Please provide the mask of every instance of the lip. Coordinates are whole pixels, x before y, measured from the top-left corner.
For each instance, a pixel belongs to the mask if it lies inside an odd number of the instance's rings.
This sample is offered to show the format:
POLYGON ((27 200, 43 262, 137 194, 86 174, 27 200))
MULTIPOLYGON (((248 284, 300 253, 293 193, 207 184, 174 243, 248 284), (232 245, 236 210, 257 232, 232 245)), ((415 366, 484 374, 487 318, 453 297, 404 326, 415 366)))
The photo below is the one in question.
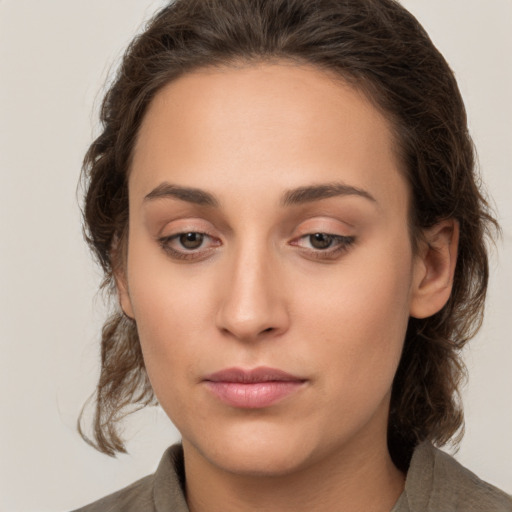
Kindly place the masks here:
POLYGON ((256 409, 268 407, 295 393, 304 386, 306 379, 291 374, 278 369, 266 367, 260 367, 248 370, 237 368, 228 368, 206 376, 203 381, 209 390, 221 401, 233 407, 248 409, 256 409))

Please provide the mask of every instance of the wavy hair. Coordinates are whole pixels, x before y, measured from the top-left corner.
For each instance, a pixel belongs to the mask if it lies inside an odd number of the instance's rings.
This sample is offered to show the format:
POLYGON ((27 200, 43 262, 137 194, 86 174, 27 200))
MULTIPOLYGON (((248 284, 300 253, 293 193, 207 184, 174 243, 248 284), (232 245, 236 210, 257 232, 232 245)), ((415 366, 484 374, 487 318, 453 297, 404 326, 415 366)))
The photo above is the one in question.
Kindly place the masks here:
MULTIPOLYGON (((459 353, 481 324, 488 279, 488 261, 486 241, 498 227, 485 198, 475 166, 474 148, 468 130, 464 105, 453 73, 418 21, 395 0, 176 0, 160 10, 128 47, 114 81, 105 96, 101 110, 102 131, 85 155, 82 174, 85 191, 83 213, 85 237, 104 271, 104 286, 115 295, 113 273, 121 258, 115 256, 126 241, 128 218, 128 176, 135 140, 148 105, 163 86, 187 72, 201 68, 254 62, 287 60, 329 71, 362 91, 384 113, 393 127, 397 149, 411 193, 410 229, 413 248, 423 230, 443 219, 455 218, 460 224, 460 243, 451 298, 441 311, 427 319, 410 319, 400 364, 393 384, 388 431, 389 450, 397 466, 405 468, 415 445, 427 439, 441 446, 463 430, 463 415, 457 390, 466 372, 459 353)), ((103 327, 101 346, 101 375, 94 397, 93 440, 80 429, 84 410, 79 419, 79 428, 84 439, 109 456, 126 450, 119 432, 120 421, 132 410, 156 402, 146 372, 135 323, 123 316, 118 307, 103 327)))

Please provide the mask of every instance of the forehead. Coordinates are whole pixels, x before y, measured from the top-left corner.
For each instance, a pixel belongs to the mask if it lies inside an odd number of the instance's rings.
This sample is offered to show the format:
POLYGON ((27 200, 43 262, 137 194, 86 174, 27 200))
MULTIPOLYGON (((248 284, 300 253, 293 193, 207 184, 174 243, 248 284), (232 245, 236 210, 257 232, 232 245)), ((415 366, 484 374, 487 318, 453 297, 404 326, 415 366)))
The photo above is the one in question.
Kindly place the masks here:
MULTIPOLYGON (((329 73, 308 65, 284 63, 262 63, 237 67, 203 69, 186 74, 164 87, 153 99, 142 123, 135 149, 129 185, 140 196, 166 180, 183 185, 198 186, 223 194, 235 189, 249 191, 253 194, 319 182, 346 181, 349 186, 372 189, 372 194, 396 201, 396 185, 404 186, 399 172, 390 122, 373 105, 362 92, 329 73)), ((404 201, 408 192, 404 189, 404 201)))

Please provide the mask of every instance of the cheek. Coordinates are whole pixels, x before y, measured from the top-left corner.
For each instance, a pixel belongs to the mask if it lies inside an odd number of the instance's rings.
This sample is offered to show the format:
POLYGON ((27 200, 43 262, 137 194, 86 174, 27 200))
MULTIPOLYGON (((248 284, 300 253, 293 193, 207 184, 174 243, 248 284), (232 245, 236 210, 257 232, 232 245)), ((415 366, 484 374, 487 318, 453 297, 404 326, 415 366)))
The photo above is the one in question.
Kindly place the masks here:
POLYGON ((190 369, 193 362, 197 360, 205 343, 206 331, 205 319, 209 316, 212 300, 208 291, 210 284, 207 279, 202 279, 202 287, 199 291, 191 282, 198 283, 195 279, 184 278, 180 272, 170 272, 169 262, 152 248, 148 250, 141 244, 133 243, 130 249, 128 264, 129 292, 145 363, 151 383, 160 402, 173 398, 174 394, 169 392, 169 383, 175 389, 179 388, 192 373, 190 369))
POLYGON ((308 338, 320 340, 315 356, 322 360, 321 365, 326 368, 336 367, 336 371, 326 372, 330 377, 329 386, 341 388, 347 400, 360 401, 363 395, 377 399, 389 391, 399 362, 409 318, 409 301, 411 281, 411 255, 407 244, 391 246, 385 241, 381 246, 373 245, 366 250, 361 249, 354 258, 348 258, 337 268, 337 275, 326 281, 326 286, 315 288, 312 282, 307 285, 302 293, 301 317, 311 319, 302 323, 302 331, 308 331, 308 338))
MULTIPOLYGON (((161 340, 169 337, 172 332, 169 328, 170 324, 174 329, 179 329, 182 324, 186 325, 191 329, 196 328, 201 316, 196 312, 209 302, 205 287, 197 289, 198 281, 189 265, 173 265, 160 247, 140 225, 130 226, 130 241, 128 255, 128 273, 129 293, 136 320, 141 333, 148 334, 150 339, 161 340)), ((203 280, 204 285, 208 287, 208 283, 203 280)))
POLYGON ((204 351, 205 333, 199 312, 205 298, 196 293, 195 301, 189 300, 185 294, 179 293, 173 288, 163 287, 159 284, 149 292, 148 300, 144 301, 144 293, 139 294, 135 309, 138 332, 147 373, 156 398, 180 432, 184 430, 191 412, 190 403, 196 399, 193 394, 197 383, 197 362, 201 360, 204 351))

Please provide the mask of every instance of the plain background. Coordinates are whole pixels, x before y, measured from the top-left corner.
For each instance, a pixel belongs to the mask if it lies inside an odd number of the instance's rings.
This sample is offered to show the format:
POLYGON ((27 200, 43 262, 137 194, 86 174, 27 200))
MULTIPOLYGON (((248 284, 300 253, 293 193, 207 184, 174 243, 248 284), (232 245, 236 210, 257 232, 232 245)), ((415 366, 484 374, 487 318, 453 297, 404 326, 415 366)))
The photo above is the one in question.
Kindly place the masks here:
MULTIPOLYGON (((125 425, 130 455, 112 459, 94 451, 79 438, 74 425, 82 404, 94 388, 98 372, 98 336, 106 308, 96 292, 100 277, 82 240, 76 189, 82 156, 97 130, 97 113, 104 82, 128 42, 163 0, 0 0, 0 369, 0 511, 64 511, 88 503, 154 470, 165 447, 178 437, 164 413, 158 407, 137 414, 125 425)), ((479 154, 483 177, 495 202, 505 234, 494 257, 486 324, 465 354, 471 379, 464 393, 467 420, 466 436, 456 457, 483 478, 512 493, 512 346, 508 324, 512 311, 512 129, 512 64, 512 0, 403 0, 405 5, 418 17, 456 72, 469 114, 470 124, 479 154)))

